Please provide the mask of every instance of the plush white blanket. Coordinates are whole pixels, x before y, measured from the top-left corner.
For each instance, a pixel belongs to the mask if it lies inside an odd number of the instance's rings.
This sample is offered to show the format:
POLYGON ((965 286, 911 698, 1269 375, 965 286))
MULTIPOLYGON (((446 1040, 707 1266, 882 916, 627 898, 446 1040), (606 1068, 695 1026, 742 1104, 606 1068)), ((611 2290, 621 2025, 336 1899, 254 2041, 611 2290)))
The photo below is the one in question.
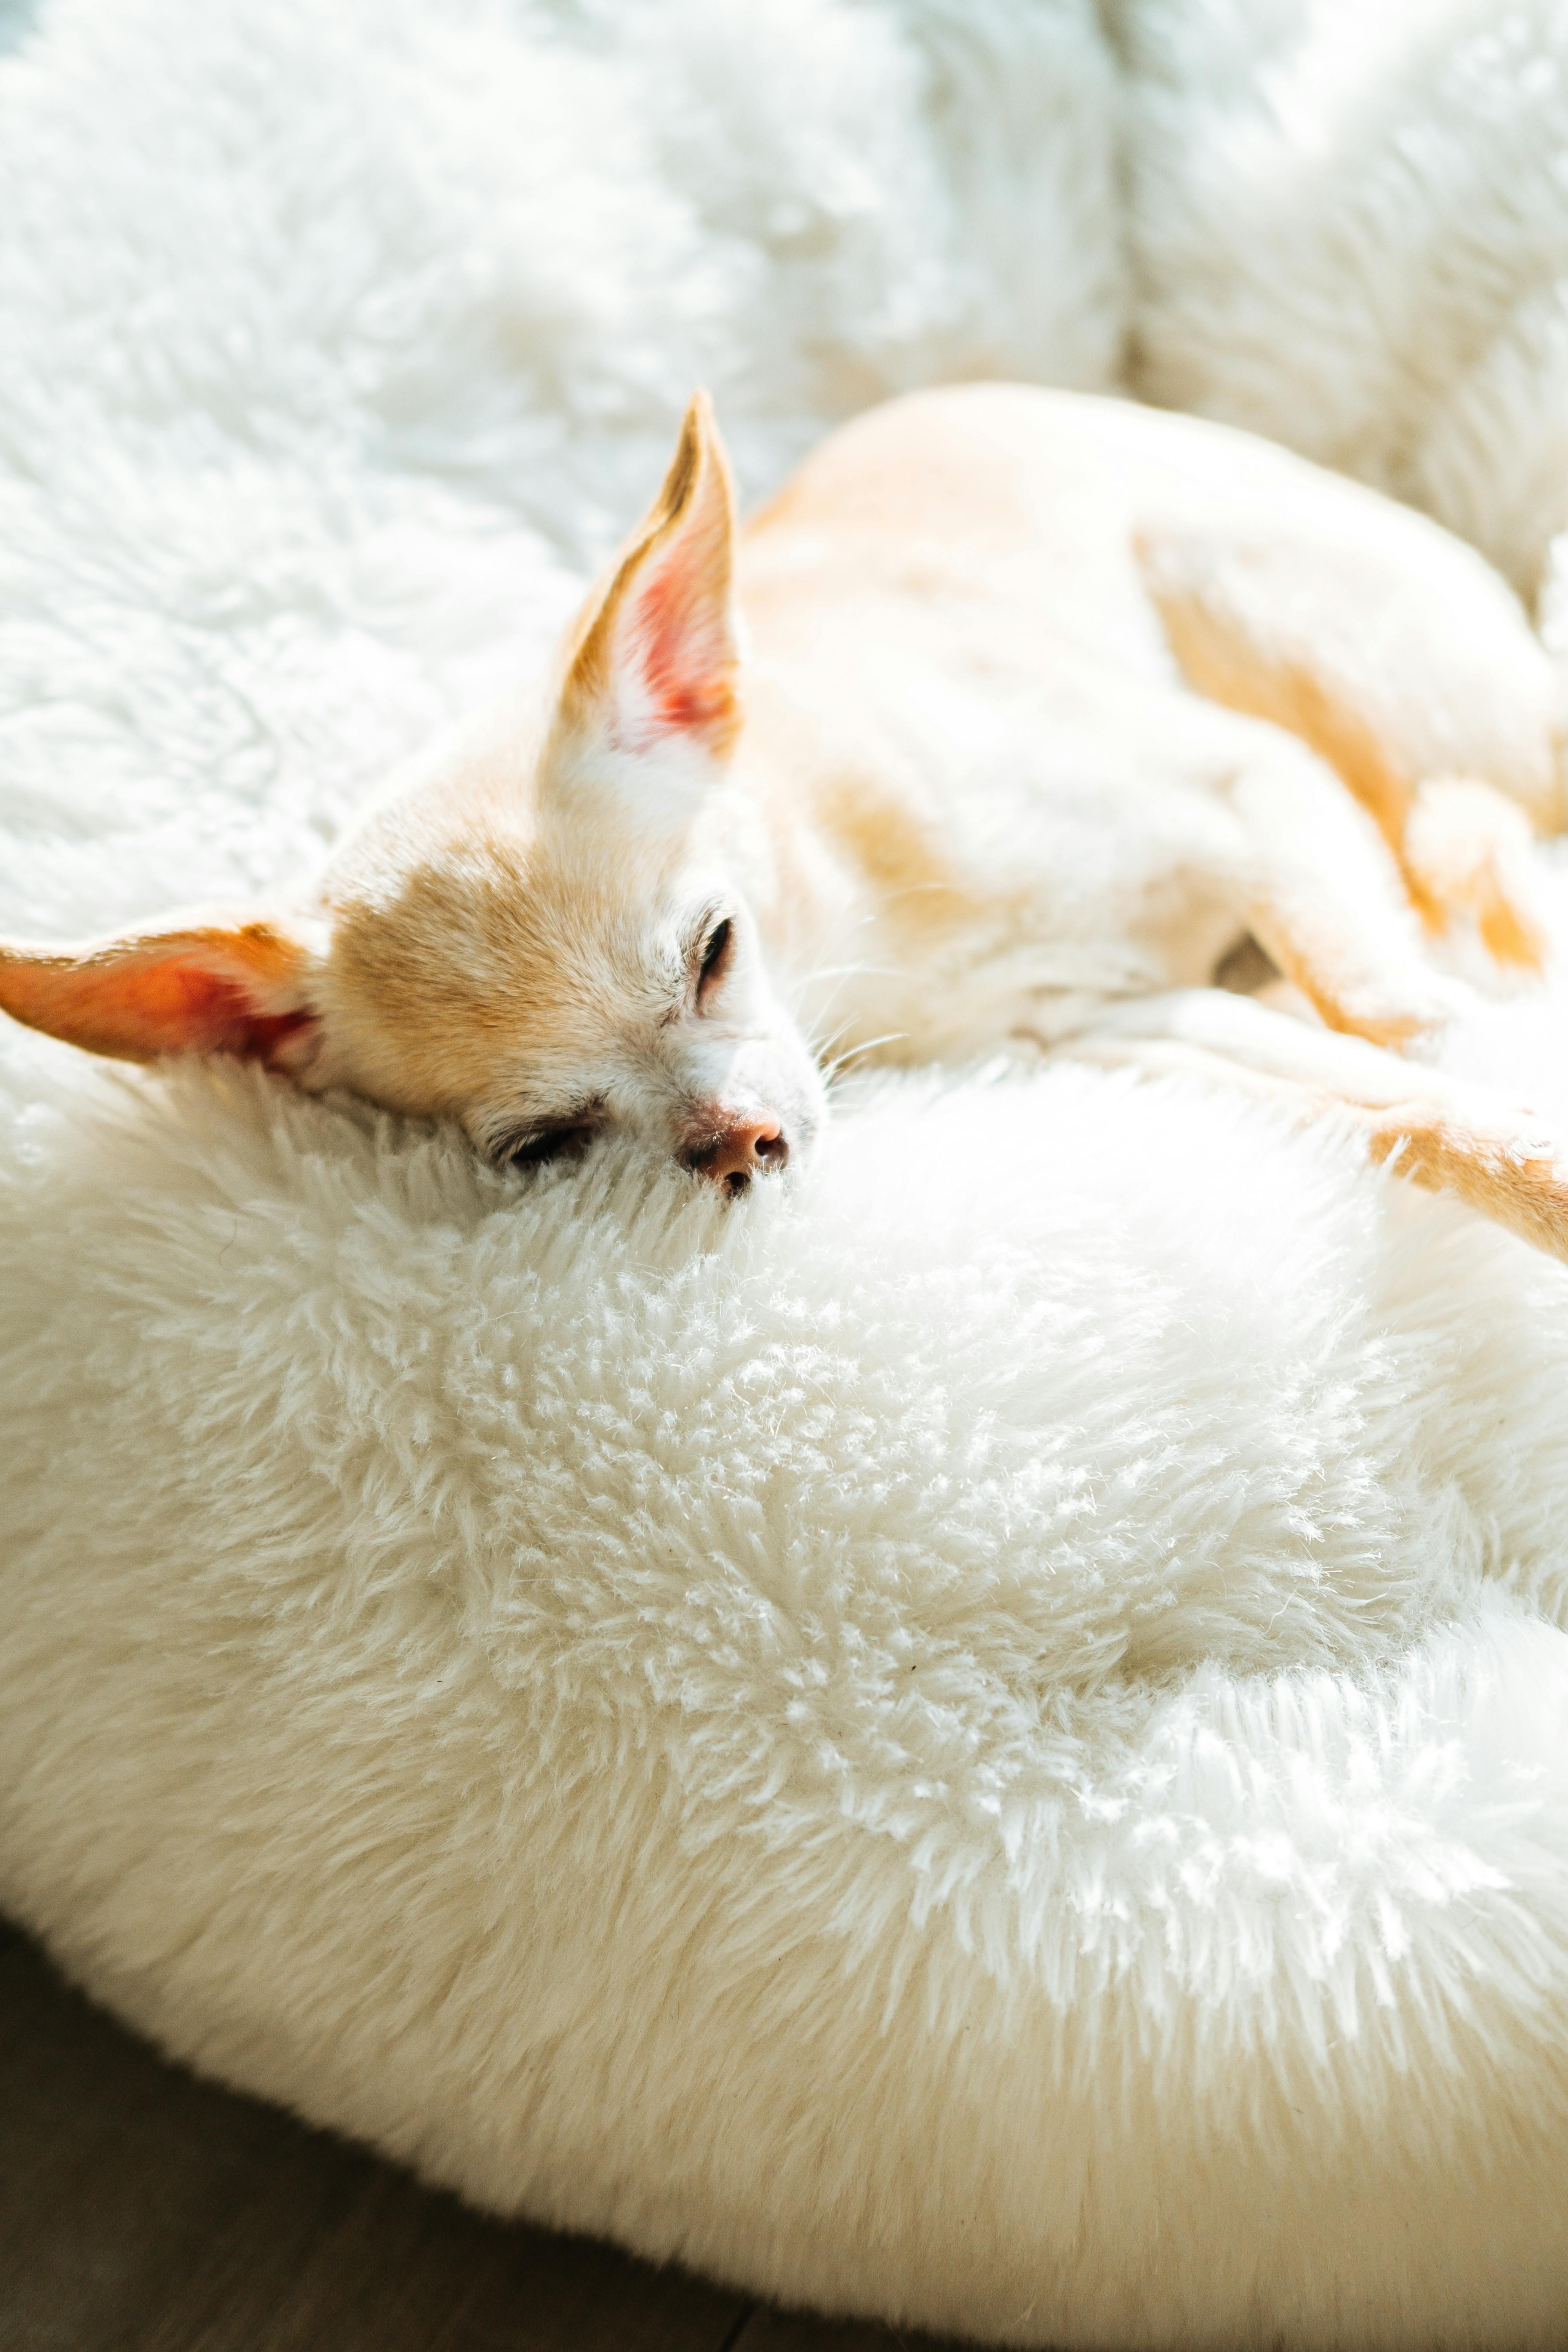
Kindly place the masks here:
POLYGON ((1133 314, 1131 381, 1141 394, 1261 431, 1416 503, 1479 545, 1527 595, 1536 593, 1568 511, 1568 7, 1557 0, 1106 0, 1128 68, 1130 238, 1141 295, 1133 314))
MULTIPOLYGON (((121 1073, 8 1028, 0 1039, 0 1895, 89 1987, 191 2062, 372 2140, 486 2204, 597 2231, 786 2297, 1030 2344, 1552 2342, 1568 2310, 1568 1273, 1241 1101, 1076 1072, 872 1090, 846 1105, 807 1180, 728 1213, 629 1159, 523 1181, 482 1172, 455 1139, 293 1097, 251 1072, 121 1073)), ((1495 194, 1487 254, 1458 242, 1411 162, 1403 224, 1458 284, 1562 236, 1528 205, 1531 107, 1568 67, 1552 11, 1510 11, 1510 81, 1441 65, 1452 9, 1374 38, 1336 8, 1240 10, 1126 0, 1109 40, 1085 0, 662 0, 658 9, 453 0, 45 0, 0 68, 0 927, 76 933, 292 872, 397 752, 543 649, 583 572, 647 492, 689 382, 708 378, 754 491, 835 415, 907 383, 990 369, 1106 383, 1128 334, 1139 379, 1311 439, 1309 384, 1338 322, 1370 437, 1329 452, 1443 506, 1387 363, 1389 302, 1355 304, 1370 254, 1335 212, 1347 58, 1368 137, 1405 108, 1495 194), (1254 338, 1203 323, 1244 277, 1259 305, 1254 338)), ((1525 574, 1519 468, 1471 405, 1468 528, 1525 574)), ((1554 1091, 1561 1018, 1504 1006, 1467 1049, 1554 1091)), ((1458 331, 1415 369, 1432 415, 1460 415, 1458 331)))

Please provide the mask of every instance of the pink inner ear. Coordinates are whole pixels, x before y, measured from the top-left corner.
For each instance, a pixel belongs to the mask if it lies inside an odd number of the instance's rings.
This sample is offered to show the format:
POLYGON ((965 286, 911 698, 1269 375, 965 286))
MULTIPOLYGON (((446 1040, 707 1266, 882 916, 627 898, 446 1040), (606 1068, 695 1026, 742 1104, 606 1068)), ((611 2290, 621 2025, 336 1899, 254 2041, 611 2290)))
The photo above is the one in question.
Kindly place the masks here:
POLYGON ((704 600, 691 563, 682 551, 658 571, 637 598, 637 633, 643 676, 651 706, 647 717, 656 732, 688 730, 708 733, 727 728, 733 717, 732 656, 722 613, 715 614, 704 600))
POLYGON ((258 929, 255 937, 241 934, 196 947, 170 941, 163 953, 155 941, 76 957, 23 953, 0 961, 0 1005, 16 1018, 94 1052, 144 1061, 165 1055, 225 1053, 270 1063, 289 1041, 311 1026, 316 1016, 304 1008, 265 1011, 266 995, 286 994, 289 950, 258 929), (255 960, 259 967, 256 986, 217 964, 255 960))
POLYGON ((216 974, 188 969, 178 975, 183 984, 184 1005, 170 1028, 184 1028, 184 1035, 160 1049, 171 1052, 224 1052, 244 1059, 270 1062, 280 1045, 311 1025, 315 1016, 302 1009, 271 1015, 256 1012, 244 988, 216 974))
POLYGON ((77 1010, 88 1024, 121 1041, 124 1047, 147 1055, 223 1052, 247 1059, 269 1060, 281 1044, 310 1023, 311 1015, 300 1010, 268 1015, 258 1010, 253 993, 242 982, 214 971, 198 960, 174 957, 164 961, 105 969, 81 982, 77 1010))

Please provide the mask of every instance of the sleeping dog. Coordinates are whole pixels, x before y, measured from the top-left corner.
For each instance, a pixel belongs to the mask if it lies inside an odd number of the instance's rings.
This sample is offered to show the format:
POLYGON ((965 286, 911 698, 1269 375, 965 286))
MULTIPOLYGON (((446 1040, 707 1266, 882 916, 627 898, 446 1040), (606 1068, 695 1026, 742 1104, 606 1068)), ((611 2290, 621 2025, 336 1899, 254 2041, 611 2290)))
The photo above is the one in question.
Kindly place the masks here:
POLYGON ((1478 556, 1417 515, 1246 435, 1123 403, 1012 385, 924 392, 868 413, 833 436, 738 537, 726 457, 704 398, 693 401, 658 499, 576 621, 545 694, 493 713, 395 782, 294 905, 257 914, 195 911, 84 948, 0 947, 0 1007, 89 1051, 135 1059, 216 1051, 258 1058, 310 1091, 343 1087, 404 1113, 456 1118, 486 1155, 531 1163, 628 1129, 733 1193, 807 1150, 824 1111, 818 1050, 954 1064, 1000 1048, 1197 1070, 1358 1119, 1376 1152, 1568 1256, 1568 1172, 1517 1106, 1440 1075, 1423 1059, 1468 1000, 1428 945, 1455 924, 1505 965, 1540 962, 1530 842, 1562 821, 1551 668, 1516 600, 1478 556), (1300 1016, 1213 983, 1248 940, 1283 974, 1300 1016))

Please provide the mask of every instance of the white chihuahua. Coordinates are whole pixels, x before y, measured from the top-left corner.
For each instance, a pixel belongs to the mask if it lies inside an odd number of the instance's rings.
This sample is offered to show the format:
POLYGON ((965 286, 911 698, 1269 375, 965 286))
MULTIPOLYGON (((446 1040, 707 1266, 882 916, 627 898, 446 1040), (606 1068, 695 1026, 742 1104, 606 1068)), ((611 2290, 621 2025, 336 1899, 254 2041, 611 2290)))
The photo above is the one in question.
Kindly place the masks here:
POLYGON ((1539 961, 1529 836, 1562 822, 1552 672, 1518 603, 1476 555, 1412 512, 1242 434, 1123 404, 1010 385, 922 393, 867 415, 828 440, 736 543, 728 465, 704 399, 694 400, 660 498, 572 630, 547 701, 503 712, 395 785, 293 909, 247 919, 201 913, 85 949, 0 948, 0 1006, 90 1051, 135 1059, 214 1050, 258 1057, 314 1092, 342 1086, 405 1113, 456 1118, 487 1155, 531 1162, 627 1129, 735 1192, 807 1148, 822 1116, 823 1085, 806 1038, 887 1059, 961 1061, 1002 1046, 1191 1068, 1355 1108, 1377 1151, 1568 1256, 1568 1181, 1522 1112, 1414 1060, 1467 1002, 1424 940, 1458 918, 1504 962, 1539 961), (1299 991, 1304 1020, 1211 983, 1249 937, 1299 991), (735 596, 749 624, 742 709, 735 596))

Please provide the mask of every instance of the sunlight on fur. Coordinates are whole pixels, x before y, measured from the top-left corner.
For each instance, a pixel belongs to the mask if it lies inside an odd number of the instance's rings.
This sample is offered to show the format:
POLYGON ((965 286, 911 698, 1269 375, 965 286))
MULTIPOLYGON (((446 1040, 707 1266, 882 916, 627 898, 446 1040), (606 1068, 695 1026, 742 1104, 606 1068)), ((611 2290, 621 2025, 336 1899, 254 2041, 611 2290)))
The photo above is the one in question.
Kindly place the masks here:
MULTIPOLYGON (((221 1054, 144 1071, 1 1023, 0 1899, 94 1995, 180 2060, 382 2149, 467 2197, 816 2308, 1033 2347, 1553 2345, 1568 2302, 1562 2184, 1568 2154, 1568 1270, 1399 1170, 1457 1142, 1385 1102, 1316 1114, 1234 1088, 1266 1005, 1143 1012, 1139 1068, 974 1069, 1026 990, 1104 987, 1083 945, 911 1007, 887 940, 856 926, 811 962, 822 997, 784 1009, 843 1077, 822 1132, 737 1204, 658 1145, 595 1128, 581 1160, 497 1166, 536 1106, 489 1094, 467 1132, 437 1023, 413 1079, 367 1021, 323 1099, 275 1075, 321 1034, 289 986, 326 934, 299 904, 371 796, 498 697, 545 698, 593 578, 658 489, 693 385, 707 383, 751 512, 849 416, 931 382, 1011 376, 1103 394, 1126 353, 1139 383, 1413 496, 1536 598, 1563 510, 1561 37, 1550 8, 1368 11, 1340 0, 1228 10, 1185 0, 763 0, 585 11, 371 0, 47 0, 0 61, 0 929, 38 1017, 75 941, 168 936, 171 908, 242 910, 182 931, 156 984, 73 994, 87 1045, 121 1054, 150 1019, 221 1054), (862 1072, 952 1008, 945 1075, 862 1072)), ((1426 1002, 1354 974, 1352 1038, 1281 1022, 1306 1057, 1422 1015, 1425 1083, 1564 1120, 1563 876, 1523 841, 1556 683, 1496 583, 1478 593, 1518 653, 1515 692, 1451 691, 1485 631, 1421 670, 1431 630, 1373 597, 1388 660, 1299 538, 1291 560, 1320 666, 1304 671, 1268 548, 1186 519, 1116 541, 1129 649, 1173 698, 1104 698, 1139 751, 1177 766, 1295 719, 1303 748, 1268 773, 1273 824, 1308 831, 1325 756, 1360 778, 1331 802, 1389 880, 1426 1002), (1472 790, 1505 742, 1505 801, 1472 790)), ((920 939, 971 909, 913 798, 824 793, 822 825, 920 939)), ((723 736, 730 707, 672 672, 659 594, 651 666, 589 665, 615 755, 672 719, 723 736)), ((903 670, 908 755, 960 739, 977 709, 935 659, 903 670)), ((748 945, 698 890, 664 943, 690 1000, 748 945)), ((1018 809, 1004 793, 962 828, 963 884, 1017 867, 1018 809)), ((805 629, 760 529, 752 641, 805 629)), ((1279 893, 1275 961, 1321 982, 1323 939, 1279 893)), ((1465 1131, 1518 1210, 1526 1130, 1465 1131)))

